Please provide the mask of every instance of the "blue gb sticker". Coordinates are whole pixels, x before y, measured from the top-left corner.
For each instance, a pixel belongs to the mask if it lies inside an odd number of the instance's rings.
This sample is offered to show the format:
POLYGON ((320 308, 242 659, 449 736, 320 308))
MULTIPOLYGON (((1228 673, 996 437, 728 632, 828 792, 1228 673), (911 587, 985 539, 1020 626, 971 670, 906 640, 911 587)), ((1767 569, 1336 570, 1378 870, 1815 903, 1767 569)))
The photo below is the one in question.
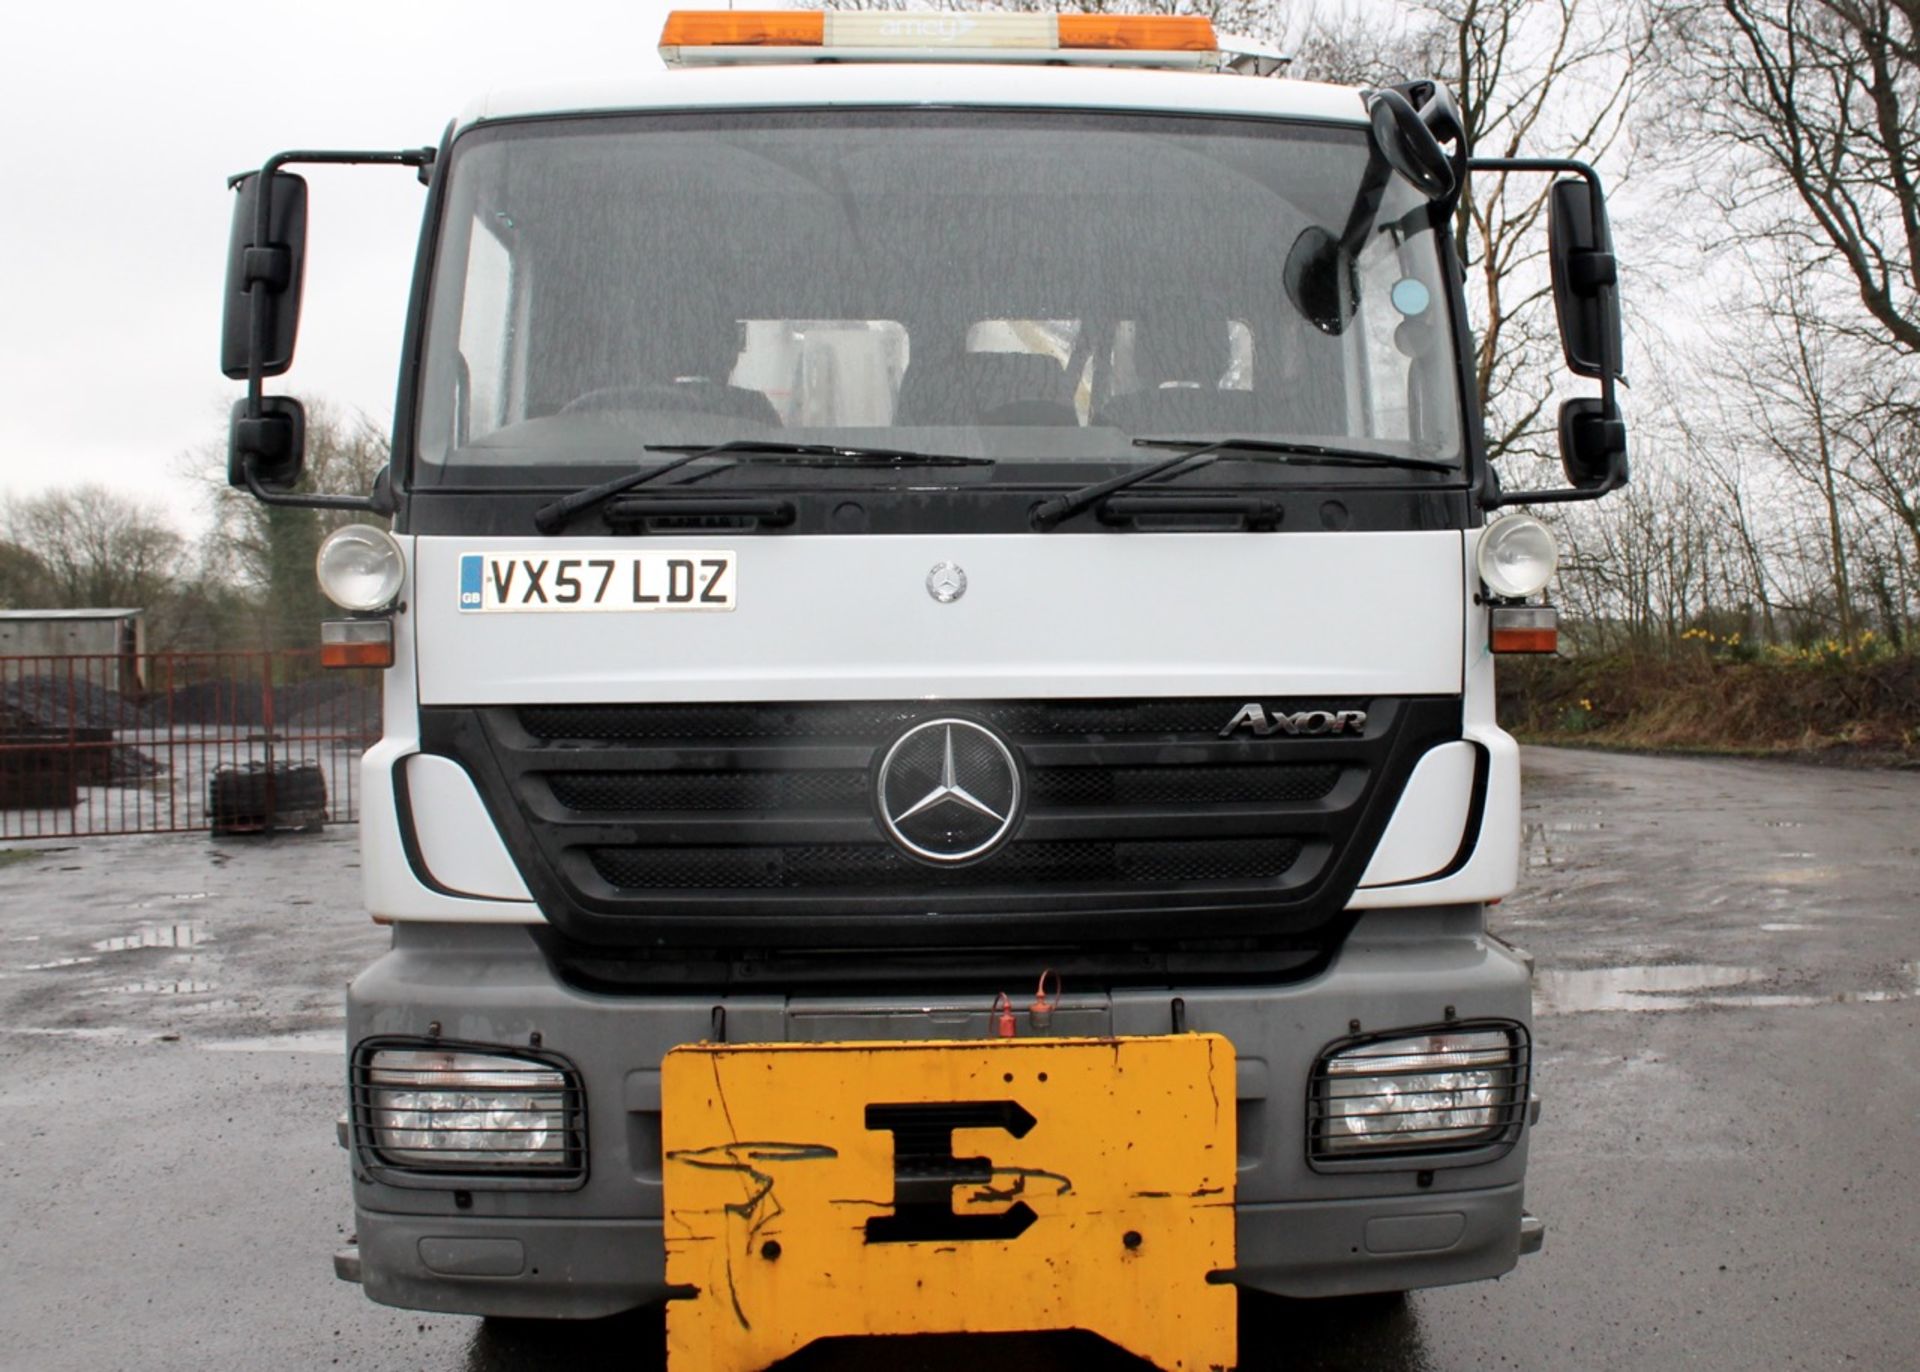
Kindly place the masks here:
POLYGON ((1411 317, 1425 313, 1430 303, 1430 294, 1425 284, 1414 278, 1403 278, 1391 288, 1390 298, 1394 308, 1404 316, 1411 317))
POLYGON ((466 554, 461 557, 459 587, 459 607, 463 610, 476 610, 482 607, 483 594, 482 590, 483 558, 477 554, 466 554))

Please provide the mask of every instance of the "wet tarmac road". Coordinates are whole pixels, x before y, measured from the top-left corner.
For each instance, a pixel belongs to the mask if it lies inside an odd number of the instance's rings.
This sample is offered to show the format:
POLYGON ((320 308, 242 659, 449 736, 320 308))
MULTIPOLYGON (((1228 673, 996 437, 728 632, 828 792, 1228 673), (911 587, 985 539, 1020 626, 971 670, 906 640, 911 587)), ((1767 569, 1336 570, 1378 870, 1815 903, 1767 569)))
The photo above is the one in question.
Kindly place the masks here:
MULTIPOLYGON (((1524 892, 1496 910, 1495 929, 1538 956, 1537 1076, 1546 1111, 1533 1145, 1528 1206, 1548 1222, 1547 1250, 1499 1282, 1417 1293, 1409 1299, 1261 1305, 1242 1319, 1246 1368, 1749 1368, 1920 1365, 1920 775, 1533 750, 1530 755, 1524 892)), ((0 857, 0 1369, 594 1369, 658 1367, 658 1316, 555 1331, 385 1310, 330 1277, 330 1255, 350 1222, 344 1160, 331 1139, 342 1077, 337 1036, 341 984, 380 950, 384 935, 359 915, 351 833, 247 842, 182 838, 105 840, 0 857)), ((817 1348, 788 1366, 809 1369, 1139 1368, 1088 1339, 1064 1338, 817 1348)))

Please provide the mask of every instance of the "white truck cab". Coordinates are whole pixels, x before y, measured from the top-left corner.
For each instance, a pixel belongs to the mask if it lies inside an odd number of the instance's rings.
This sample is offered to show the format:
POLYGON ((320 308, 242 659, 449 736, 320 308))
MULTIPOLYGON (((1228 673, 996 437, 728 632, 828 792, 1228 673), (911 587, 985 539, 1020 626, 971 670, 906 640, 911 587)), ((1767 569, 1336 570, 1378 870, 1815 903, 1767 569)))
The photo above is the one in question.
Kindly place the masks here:
POLYGON ((1567 488, 1504 493, 1485 459, 1452 212, 1474 164, 1442 87, 1355 91, 1277 78, 1278 55, 1225 43, 1197 18, 780 13, 674 15, 662 42, 671 70, 621 84, 482 100, 432 150, 282 154, 238 186, 225 367, 250 387, 235 409, 232 480, 275 503, 357 505, 392 517, 329 539, 319 572, 346 615, 325 628, 330 662, 385 665, 385 736, 363 760, 365 902, 394 944, 348 991, 349 1123, 357 1238, 338 1266, 382 1303, 486 1315, 593 1318, 669 1298, 669 1345, 699 1366, 758 1367, 824 1334, 1087 1327, 1167 1366, 1232 1365, 1235 1287, 1303 1297, 1493 1278, 1540 1241, 1522 1194, 1531 1120, 1529 968, 1484 922, 1517 879, 1518 751, 1493 718, 1495 652, 1552 650, 1551 535, 1507 504, 1595 497, 1625 480, 1614 265, 1597 178, 1578 163, 1500 162, 1555 173, 1552 260, 1569 365, 1603 390, 1562 410, 1567 488), (299 406, 261 391, 291 360, 306 188, 284 165, 319 159, 417 166, 429 189, 387 477, 370 498, 299 493, 299 406))

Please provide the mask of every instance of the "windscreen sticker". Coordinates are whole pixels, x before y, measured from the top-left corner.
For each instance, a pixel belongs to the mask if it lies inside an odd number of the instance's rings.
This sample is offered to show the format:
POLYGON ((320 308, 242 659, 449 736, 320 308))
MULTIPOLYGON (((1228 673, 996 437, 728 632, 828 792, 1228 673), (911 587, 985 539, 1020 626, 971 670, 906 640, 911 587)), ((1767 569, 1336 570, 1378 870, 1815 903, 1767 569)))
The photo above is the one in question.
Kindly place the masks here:
POLYGON ((1390 294, 1391 303, 1399 313, 1410 318, 1422 314, 1428 309, 1431 297, 1428 288, 1420 280, 1410 277, 1399 280, 1392 288, 1390 294))
POLYGON ((564 556, 511 553, 465 553, 460 558, 458 604, 461 612, 673 612, 730 611, 736 608, 736 555, 731 551, 673 550, 584 551, 564 556))

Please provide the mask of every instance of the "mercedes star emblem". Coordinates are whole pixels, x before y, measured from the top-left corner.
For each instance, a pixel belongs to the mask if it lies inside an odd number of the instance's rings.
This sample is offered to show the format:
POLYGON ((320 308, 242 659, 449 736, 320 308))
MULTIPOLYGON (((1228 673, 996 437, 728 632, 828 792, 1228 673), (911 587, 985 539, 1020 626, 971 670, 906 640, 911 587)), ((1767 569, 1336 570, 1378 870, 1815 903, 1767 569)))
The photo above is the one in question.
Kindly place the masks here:
POLYGON ((875 773, 875 794, 878 816, 887 834, 906 852, 933 863, 959 863, 985 855, 1007 838, 1019 816, 1021 789, 1019 766, 1009 746, 996 733, 970 720, 943 718, 920 723, 901 735, 887 750, 875 773))
POLYGON ((933 566, 926 579, 926 586, 929 593, 937 602, 944 604, 956 601, 964 595, 967 588, 967 576, 961 567, 950 561, 943 561, 933 566))

